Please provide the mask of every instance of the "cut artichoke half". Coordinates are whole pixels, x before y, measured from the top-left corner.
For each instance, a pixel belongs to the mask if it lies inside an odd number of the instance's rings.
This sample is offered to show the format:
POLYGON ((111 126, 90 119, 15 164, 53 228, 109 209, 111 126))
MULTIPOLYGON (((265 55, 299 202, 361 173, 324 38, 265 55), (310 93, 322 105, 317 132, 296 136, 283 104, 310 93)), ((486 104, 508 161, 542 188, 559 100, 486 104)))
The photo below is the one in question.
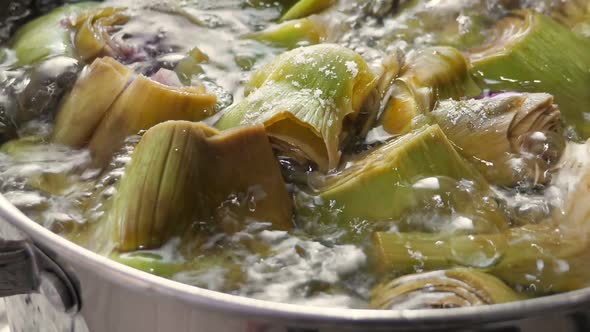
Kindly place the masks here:
POLYGON ((69 95, 65 99, 56 117, 52 140, 56 143, 67 145, 76 148, 80 148, 88 144, 92 135, 110 107, 126 87, 132 76, 132 71, 112 58, 104 57, 96 60, 82 72, 69 95))
POLYGON ((55 9, 45 15, 35 19, 22 26, 13 36, 10 43, 11 47, 15 50, 19 65, 28 65, 44 59, 50 56, 61 55, 74 56, 73 47, 68 29, 61 23, 72 16, 99 6, 100 2, 81 2, 81 3, 65 5, 55 9))
POLYGON ((130 18, 125 12, 126 8, 105 7, 84 13, 78 16, 72 26, 77 30, 74 39, 74 44, 77 54, 85 61, 91 61, 97 57, 102 56, 111 56, 116 57, 118 47, 111 40, 110 36, 115 30, 117 25, 121 25, 127 23, 130 18))
POLYGON ((470 76, 468 64, 461 52, 451 47, 431 47, 420 51, 407 59, 405 64, 402 68, 399 77, 394 80, 392 87, 393 91, 392 96, 379 119, 379 125, 382 125, 384 130, 392 134, 403 134, 412 130, 412 121, 417 115, 430 113, 438 100, 450 98, 456 99, 466 96, 471 97, 479 95, 481 91, 470 76))
POLYGON ((385 310, 398 309, 439 309, 465 307, 503 303, 521 300, 525 297, 517 293, 496 277, 481 271, 469 269, 455 269, 453 270, 444 270, 408 275, 380 284, 372 289, 370 307, 374 309, 381 309, 385 310))
POLYGON ((169 121, 153 127, 146 132, 132 155, 132 159, 119 185, 107 223, 119 251, 128 251, 143 248, 154 248, 162 245, 173 237, 183 235, 193 224, 197 225, 197 233, 205 232, 209 225, 217 230, 237 231, 244 222, 253 220, 270 223, 274 229, 291 229, 292 202, 263 126, 246 127, 221 133, 205 124, 185 121, 169 121))
POLYGON ((298 48, 281 54, 254 74, 245 90, 247 95, 245 99, 229 107, 215 125, 220 129, 224 129, 247 125, 264 124, 270 137, 282 142, 281 146, 290 146, 292 150, 302 154, 305 158, 314 162, 323 172, 336 168, 340 159, 340 145, 345 129, 345 118, 356 118, 364 100, 376 83, 376 78, 362 57, 353 51, 341 46, 332 44, 321 44, 313 46, 298 48))
POLYGON ((506 220, 493 200, 483 198, 490 190, 484 178, 457 153, 438 125, 424 127, 389 142, 357 160, 348 163, 346 168, 324 180, 318 187, 315 193, 300 192, 295 200, 299 214, 317 216, 320 221, 326 223, 336 223, 346 226, 358 221, 397 221, 406 214, 424 209, 425 200, 439 197, 442 205, 443 195, 448 195, 446 182, 450 182, 459 192, 462 187, 469 187, 467 201, 463 201, 463 195, 451 198, 451 209, 459 213, 468 212, 468 216, 462 217, 475 219, 469 230, 476 232, 494 232, 506 228, 506 220), (462 206, 466 207, 477 200, 476 208, 469 211, 462 211, 462 206), (464 181, 470 185, 462 185, 461 181, 464 181))
POLYGON ((502 186, 512 186, 523 182, 548 183, 550 171, 558 162, 565 147, 565 142, 559 111, 551 95, 543 93, 505 93, 496 96, 462 101, 446 100, 440 102, 430 115, 439 124, 447 136, 455 145, 460 153, 474 164, 490 183, 502 186))
POLYGON ((101 168, 107 166, 113 155, 122 145, 126 138, 167 120, 176 120, 199 121, 215 113, 216 96, 208 93, 203 86, 182 86, 175 72, 162 69, 150 78, 141 75, 132 77, 131 71, 112 58, 98 58, 94 62, 75 84, 71 94, 67 97, 57 117, 53 140, 57 142, 75 147, 82 147, 87 143, 93 158, 92 167, 101 168))
POLYGON ((589 110, 590 98, 590 62, 590 40, 584 39, 550 18, 531 10, 514 12, 496 24, 494 37, 485 45, 471 51, 469 57, 473 66, 472 71, 475 77, 479 78, 481 86, 494 92, 505 91, 542 92, 553 95, 566 124, 574 127, 580 136, 586 138, 590 136, 589 110))
POLYGON ((148 129, 159 123, 170 120, 176 120, 199 121, 214 114, 215 110, 216 96, 207 93, 203 86, 180 87, 166 85, 143 76, 137 76, 121 94, 113 104, 93 134, 88 146, 93 155, 94 165, 98 167, 104 167, 110 160, 114 152, 119 148, 128 136, 136 134, 140 131, 148 129))

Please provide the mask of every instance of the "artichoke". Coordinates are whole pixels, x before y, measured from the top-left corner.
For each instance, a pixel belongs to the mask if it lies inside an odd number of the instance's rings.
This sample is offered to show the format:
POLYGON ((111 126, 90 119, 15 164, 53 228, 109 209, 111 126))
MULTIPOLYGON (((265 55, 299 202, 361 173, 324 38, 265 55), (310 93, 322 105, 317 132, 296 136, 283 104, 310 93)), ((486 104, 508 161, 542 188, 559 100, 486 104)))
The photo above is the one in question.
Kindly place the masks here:
POLYGON ((410 213, 426 210, 429 206, 437 212, 444 208, 455 220, 455 225, 465 222, 462 228, 472 232, 495 232, 506 227, 506 221, 495 202, 488 195, 489 188, 484 178, 460 157, 438 126, 434 125, 424 127, 381 146, 360 159, 348 163, 347 167, 335 175, 329 177, 317 187, 317 193, 300 193, 297 197, 298 214, 316 216, 323 222, 350 226, 359 221, 396 221, 410 213))
POLYGON ((74 42, 77 54, 85 61, 91 61, 97 57, 102 56, 115 56, 119 53, 118 48, 111 39, 110 35, 117 26, 127 23, 130 17, 124 13, 125 8, 120 8, 106 7, 84 13, 78 16, 73 24, 76 31, 74 42))
POLYGON ((590 90, 586 88, 590 83, 590 41, 578 36, 550 18, 531 10, 532 11, 517 11, 497 23, 494 37, 485 45, 471 51, 469 57, 472 63, 474 76, 478 77, 482 86, 493 91, 545 92, 553 95, 566 124, 574 127, 580 136, 585 138, 590 136, 589 114, 586 105, 590 104, 590 90))
POLYGON ((323 172, 333 169, 338 165, 340 158, 340 144, 345 134, 345 118, 355 118, 359 111, 364 100, 376 83, 376 79, 361 56, 354 52, 341 46, 330 44, 321 44, 313 46, 298 48, 280 55, 255 73, 246 89, 246 98, 228 108, 216 124, 217 128, 224 129, 245 125, 264 124, 270 137, 277 142, 280 148, 300 155, 316 163, 323 172))
POLYGON ((89 9, 96 8, 99 4, 98 2, 82 2, 77 4, 65 5, 55 9, 47 14, 29 22, 18 30, 13 37, 11 41, 11 46, 16 52, 19 65, 25 65, 33 63, 53 55, 74 55, 73 49, 68 29, 62 24, 63 20, 89 9))
POLYGON ((503 303, 522 300, 523 296, 519 295, 500 280, 493 276, 480 271, 467 269, 454 269, 407 275, 381 284, 372 289, 370 307, 374 309, 435 309, 465 307, 503 303))
POLYGON ((404 134, 412 129, 412 121, 417 115, 430 113, 438 100, 449 98, 457 99, 464 96, 474 96, 479 95, 481 91, 472 79, 468 72, 468 65, 463 55, 456 49, 449 47, 431 47, 418 52, 409 58, 401 69, 400 76, 394 80, 392 88, 392 96, 379 119, 379 124, 383 126, 384 130, 391 134, 404 134))
POLYGON ((245 221, 252 219, 271 223, 274 229, 290 229, 291 223, 292 203, 280 173, 278 165, 263 127, 259 126, 243 128, 222 133, 201 123, 194 123, 182 121, 170 121, 155 126, 145 133, 132 156, 132 160, 118 186, 118 190, 108 217, 108 226, 118 250, 123 251, 159 247, 174 236, 179 236, 188 231, 192 223, 200 224, 197 237, 207 230, 203 223, 216 230, 237 231, 245 221))
POLYGON ((91 137, 108 110, 127 85, 132 75, 132 71, 110 57, 97 59, 80 75, 71 92, 65 99, 57 116, 52 138, 54 142, 78 148, 82 147, 89 143, 91 137))
MULTIPOLYGON (((169 120, 180 120, 199 121, 213 114, 216 101, 216 97, 207 93, 203 86, 193 86, 189 87, 169 86, 143 76, 137 76, 120 95, 111 106, 94 132, 88 146, 93 155, 95 167, 104 167, 110 160, 113 154, 121 145, 128 136, 136 134, 157 124, 169 120)), ((172 72, 167 72, 174 77, 177 75, 172 72)))
POLYGON ((542 221, 537 224, 516 227, 497 234, 458 236, 418 233, 393 233, 375 232, 374 237, 374 258, 377 270, 386 273, 393 271, 400 273, 429 270, 444 269, 455 266, 482 268, 513 286, 523 287, 533 294, 543 294, 573 290, 590 286, 590 269, 586 263, 590 256, 589 244, 590 232, 588 221, 590 217, 590 210, 584 200, 590 195, 590 161, 587 157, 590 152, 590 141, 585 144, 569 143, 558 166, 560 170, 551 181, 559 194, 553 198, 562 208, 555 210, 551 220, 542 221))
POLYGON ((511 186, 524 181, 531 181, 535 183, 546 183, 549 178, 549 171, 559 160, 565 146, 559 110, 553 103, 553 96, 542 93, 506 93, 491 97, 462 101, 446 100, 440 102, 431 115, 464 157, 473 162, 490 183, 503 186, 511 186))
POLYGON ((216 101, 216 96, 207 93, 203 86, 183 87, 174 71, 162 69, 151 78, 140 75, 132 78, 130 70, 111 58, 98 58, 94 62, 75 84, 71 94, 67 97, 58 115, 53 137, 54 141, 80 148, 87 143, 93 157, 93 167, 102 168, 108 164, 114 152, 118 150, 128 136, 134 135, 159 123, 169 120, 183 120, 198 121, 213 114, 216 101))

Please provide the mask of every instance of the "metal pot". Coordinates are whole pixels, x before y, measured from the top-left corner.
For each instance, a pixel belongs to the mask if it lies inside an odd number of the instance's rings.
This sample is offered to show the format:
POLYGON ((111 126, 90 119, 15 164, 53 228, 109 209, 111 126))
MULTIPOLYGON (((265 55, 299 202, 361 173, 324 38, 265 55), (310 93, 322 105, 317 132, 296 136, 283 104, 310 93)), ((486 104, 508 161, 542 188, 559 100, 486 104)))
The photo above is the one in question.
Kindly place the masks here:
POLYGON ((31 220, 0 195, 0 295, 6 296, 8 316, 12 331, 127 332, 135 331, 150 332, 174 331, 179 332, 211 331, 252 332, 404 331, 590 331, 590 289, 519 302, 489 306, 442 310, 388 311, 321 308, 268 302, 225 294, 190 286, 149 274, 117 263, 74 244, 53 233, 31 220))

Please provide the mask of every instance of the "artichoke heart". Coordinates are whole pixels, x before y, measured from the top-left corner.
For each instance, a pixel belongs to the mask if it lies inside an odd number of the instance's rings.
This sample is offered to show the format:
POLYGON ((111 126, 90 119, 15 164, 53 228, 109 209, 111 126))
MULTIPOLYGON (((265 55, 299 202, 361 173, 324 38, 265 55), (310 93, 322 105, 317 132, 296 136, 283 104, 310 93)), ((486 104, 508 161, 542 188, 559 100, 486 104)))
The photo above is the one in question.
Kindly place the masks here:
POLYGON ((438 100, 449 98, 457 99, 464 96, 474 96, 479 95, 481 91, 472 79, 468 71, 468 64, 461 52, 451 47, 431 47, 418 52, 406 60, 406 64, 401 68, 400 76, 392 83, 393 94, 385 108, 379 120, 379 124, 383 126, 384 130, 391 134, 404 134, 412 129, 412 121, 418 114, 426 114, 431 111, 438 100))
POLYGON ((96 7, 101 3, 98 2, 83 2, 75 4, 65 5, 57 8, 45 15, 35 19, 23 26, 16 32, 11 41, 11 47, 15 50, 19 65, 28 65, 44 59, 50 56, 59 55, 73 55, 73 48, 67 27, 63 25, 63 21, 71 16, 96 7))
POLYGON ((360 159, 350 162, 348 166, 339 173, 326 179, 319 187, 317 193, 312 193, 310 200, 307 193, 299 193, 296 202, 299 214, 306 214, 319 215, 319 220, 326 223, 352 224, 357 221, 397 221, 402 217, 413 212, 426 210, 426 204, 431 204, 433 209, 437 210, 448 203, 451 215, 456 219, 454 224, 471 232, 495 232, 506 227, 506 221, 495 202, 486 197, 489 188, 484 178, 459 156, 441 130, 437 125, 421 128, 379 147, 360 159))
POLYGON ((491 183, 503 186, 512 186, 524 181, 531 181, 535 183, 546 183, 549 178, 549 171, 559 160, 565 147, 565 141, 558 108, 553 103, 553 96, 543 93, 505 93, 491 97, 462 101, 446 100, 439 103, 431 115, 463 156, 472 162, 491 183))
POLYGON ((360 55, 344 47, 332 44, 322 44, 313 46, 298 48, 282 54, 255 73, 246 89, 247 95, 245 99, 229 107, 216 124, 218 128, 225 129, 243 125, 264 124, 270 137, 282 143, 281 147, 295 150, 309 160, 314 161, 323 172, 333 169, 338 165, 340 158, 339 145, 344 135, 345 117, 355 118, 358 113, 364 100, 376 83, 376 78, 360 55))
POLYGON ((465 307, 503 303, 522 300, 523 296, 518 294, 497 278, 484 272, 468 269, 455 269, 453 270, 444 270, 408 275, 377 285, 371 292, 370 308, 387 310, 396 309, 437 309, 465 307))
POLYGON ((590 98, 590 62, 590 41, 579 36, 550 18, 531 10, 532 11, 517 11, 497 23, 494 38, 482 47, 472 50, 469 57, 472 63, 474 76, 478 77, 482 86, 494 92, 508 91, 543 92, 553 95, 566 124, 574 127, 579 135, 585 138, 590 136, 589 110, 590 98))
POLYGON ((57 116, 52 138, 54 142, 78 148, 85 146, 88 142, 109 108, 125 88, 132 75, 132 71, 110 57, 96 59, 80 76, 71 92, 65 99, 57 116))
POLYGON ((112 208, 108 217, 108 224, 118 250, 123 251, 159 247, 173 237, 183 235, 192 223, 214 223, 227 229, 228 223, 235 222, 240 224, 250 219, 271 223, 274 229, 289 229, 291 225, 292 203, 281 175, 280 170, 265 132, 262 126, 246 127, 222 133, 201 123, 194 123, 186 121, 169 121, 153 127, 145 133, 133 154, 131 162, 119 184, 112 208))
POLYGON ((125 8, 120 8, 106 7, 87 12, 77 17, 73 25, 77 31, 75 35, 74 42, 77 54, 85 61, 90 61, 99 56, 116 56, 117 46, 111 40, 110 35, 117 26, 127 23, 130 17, 124 13, 125 8))

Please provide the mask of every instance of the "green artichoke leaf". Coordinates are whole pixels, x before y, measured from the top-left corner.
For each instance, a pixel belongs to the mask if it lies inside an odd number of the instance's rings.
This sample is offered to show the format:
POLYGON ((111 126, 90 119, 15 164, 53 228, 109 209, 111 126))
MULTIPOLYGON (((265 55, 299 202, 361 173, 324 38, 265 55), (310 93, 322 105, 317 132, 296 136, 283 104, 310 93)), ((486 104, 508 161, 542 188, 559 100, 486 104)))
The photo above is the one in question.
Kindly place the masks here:
POLYGON ((358 113, 364 100, 376 83, 376 78, 362 57, 353 51, 341 46, 332 44, 322 44, 313 46, 299 48, 283 53, 254 73, 246 89, 246 98, 228 108, 216 124, 217 129, 225 129, 247 125, 264 124, 270 137, 280 142, 301 154, 307 159, 315 162, 321 170, 326 171, 336 168, 340 159, 340 146, 347 117, 354 119, 358 113))

